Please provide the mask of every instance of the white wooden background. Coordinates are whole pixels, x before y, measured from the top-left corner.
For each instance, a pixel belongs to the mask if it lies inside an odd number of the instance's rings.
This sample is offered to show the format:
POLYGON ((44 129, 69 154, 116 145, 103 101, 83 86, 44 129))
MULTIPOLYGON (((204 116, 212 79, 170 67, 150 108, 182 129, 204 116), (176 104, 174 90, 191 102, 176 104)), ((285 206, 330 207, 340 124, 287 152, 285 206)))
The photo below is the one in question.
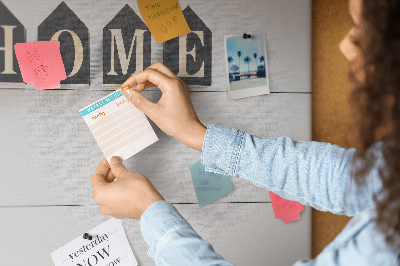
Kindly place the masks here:
MULTIPOLYGON (((93 199, 90 178, 95 168, 102 158, 102 153, 77 110, 108 94, 113 88, 102 88, 102 29, 127 2, 139 14, 135 1, 106 0, 72 0, 65 2, 90 29, 91 69, 91 86, 77 87, 65 85, 63 90, 35 91, 31 85, 21 85, 0 89, 0 265, 52 265, 51 252, 107 219, 100 211, 93 199)), ((238 128, 262 137, 276 137, 286 135, 298 140, 311 140, 311 0, 252 0, 248 1, 232 0, 179 0, 183 9, 189 4, 213 33, 213 68, 212 87, 191 86, 189 90, 195 108, 203 124, 213 123, 238 128), (259 30, 266 31, 271 94, 233 101, 227 100, 223 35, 259 30)), ((128 168, 147 176, 166 199, 174 205, 204 239, 210 242, 218 253, 237 265, 291 265, 297 260, 311 257, 311 210, 306 208, 299 221, 288 224, 274 218, 268 192, 238 178, 232 178, 234 191, 221 199, 202 209, 198 206, 188 166, 200 159, 200 153, 190 149, 164 134, 153 124, 159 141, 124 163, 128 168)), ((37 27, 56 7, 61 1, 47 0, 32 1, 26 0, 2 0, 27 29, 27 41, 37 41, 37 27)), ((147 245, 142 238, 138 221, 124 220, 123 224, 132 248, 140 265, 154 265, 153 261, 146 255, 147 245)), ((162 44, 158 45, 152 39, 152 62, 162 59, 162 44)), ((150 91, 144 94, 154 102, 161 96, 159 91, 150 91)))

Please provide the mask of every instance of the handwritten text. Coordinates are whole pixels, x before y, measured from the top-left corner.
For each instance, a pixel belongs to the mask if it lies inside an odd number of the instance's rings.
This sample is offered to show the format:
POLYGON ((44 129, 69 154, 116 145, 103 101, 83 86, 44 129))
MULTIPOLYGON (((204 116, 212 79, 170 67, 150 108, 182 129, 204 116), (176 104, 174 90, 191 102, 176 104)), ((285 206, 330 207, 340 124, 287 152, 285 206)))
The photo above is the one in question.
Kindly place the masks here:
POLYGON ((92 117, 93 121, 94 120, 101 116, 105 116, 105 113, 103 112, 101 112, 97 115, 92 117))

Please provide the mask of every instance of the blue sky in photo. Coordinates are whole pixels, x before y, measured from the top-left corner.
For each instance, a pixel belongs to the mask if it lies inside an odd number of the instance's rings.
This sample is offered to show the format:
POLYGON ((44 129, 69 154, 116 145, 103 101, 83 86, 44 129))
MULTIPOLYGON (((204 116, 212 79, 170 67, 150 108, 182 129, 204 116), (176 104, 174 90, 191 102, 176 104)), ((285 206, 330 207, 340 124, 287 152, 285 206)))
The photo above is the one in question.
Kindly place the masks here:
POLYGON ((230 65, 235 64, 239 66, 239 62, 238 51, 242 52, 240 59, 240 72, 248 72, 248 65, 244 62, 244 58, 248 55, 251 59, 250 66, 250 71, 252 72, 256 71, 255 59, 253 55, 257 52, 257 65, 264 64, 264 62, 260 63, 259 57, 263 56, 266 58, 265 52, 266 48, 264 33, 251 33, 251 39, 244 39, 241 34, 240 36, 228 37, 226 38, 227 56, 231 56, 233 59, 233 63, 232 61, 230 65))

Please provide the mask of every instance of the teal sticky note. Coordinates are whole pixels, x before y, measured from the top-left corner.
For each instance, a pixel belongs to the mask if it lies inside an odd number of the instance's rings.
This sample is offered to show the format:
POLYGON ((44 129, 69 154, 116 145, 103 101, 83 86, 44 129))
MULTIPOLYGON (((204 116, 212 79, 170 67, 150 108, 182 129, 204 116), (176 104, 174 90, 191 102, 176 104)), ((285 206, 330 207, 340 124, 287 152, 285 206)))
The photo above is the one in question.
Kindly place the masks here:
POLYGON ((190 170, 194 187, 199 204, 201 208, 229 193, 233 190, 233 188, 230 176, 223 175, 205 171, 205 167, 199 161, 189 166, 190 170))

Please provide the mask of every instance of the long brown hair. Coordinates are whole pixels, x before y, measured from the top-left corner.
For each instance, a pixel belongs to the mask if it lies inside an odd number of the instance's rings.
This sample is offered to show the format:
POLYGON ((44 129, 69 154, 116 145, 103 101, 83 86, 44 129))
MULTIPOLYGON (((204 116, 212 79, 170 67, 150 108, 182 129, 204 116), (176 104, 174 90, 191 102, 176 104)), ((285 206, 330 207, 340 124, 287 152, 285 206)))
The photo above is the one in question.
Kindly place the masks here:
POLYGON ((354 176, 360 185, 365 180, 367 175, 374 166, 377 158, 369 153, 368 149, 376 142, 382 142, 382 157, 385 165, 379 169, 379 174, 382 181, 383 187, 374 197, 377 212, 376 221, 381 232, 385 234, 387 243, 396 249, 400 251, 400 18, 400 0, 363 0, 361 34, 355 42, 362 54, 362 62, 360 66, 355 66, 350 74, 354 89, 351 96, 350 103, 352 107, 354 120, 354 129, 357 142, 357 149, 355 160, 362 163, 354 170, 354 176), (357 72, 358 68, 363 74, 361 80, 357 72))

